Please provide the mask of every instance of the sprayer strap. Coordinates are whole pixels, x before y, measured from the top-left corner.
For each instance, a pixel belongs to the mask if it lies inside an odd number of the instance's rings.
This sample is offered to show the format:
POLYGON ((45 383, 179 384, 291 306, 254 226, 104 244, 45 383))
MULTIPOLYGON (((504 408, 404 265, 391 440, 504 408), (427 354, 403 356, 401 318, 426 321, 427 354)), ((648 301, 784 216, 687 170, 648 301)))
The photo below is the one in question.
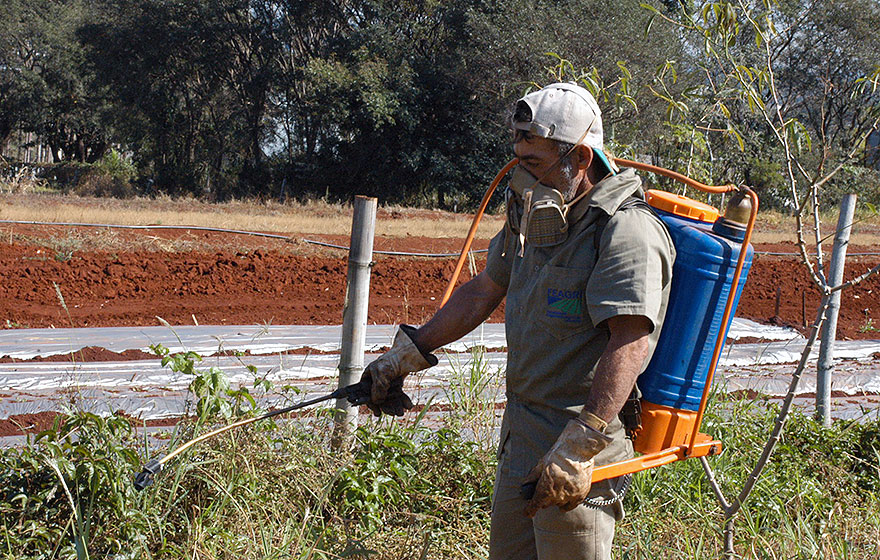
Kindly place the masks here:
MULTIPOLYGON (((615 212, 632 208, 639 208, 649 212, 659 219, 653 208, 644 200, 635 196, 630 196, 617 208, 615 212)), ((596 221, 596 228, 593 239, 594 248, 598 254, 602 235, 606 225, 613 215, 607 215, 603 213, 596 221)))

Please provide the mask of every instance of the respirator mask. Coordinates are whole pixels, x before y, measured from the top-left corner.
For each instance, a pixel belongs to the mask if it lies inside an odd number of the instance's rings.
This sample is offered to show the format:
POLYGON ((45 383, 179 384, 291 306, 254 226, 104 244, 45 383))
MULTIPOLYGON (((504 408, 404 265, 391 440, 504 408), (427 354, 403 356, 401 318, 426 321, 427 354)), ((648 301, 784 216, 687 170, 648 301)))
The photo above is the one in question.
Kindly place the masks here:
MULTIPOLYGON (((549 169, 564 163, 577 146, 590 146, 595 154, 613 172, 602 152, 603 136, 599 107, 591 93, 573 83, 555 83, 527 94, 518 101, 511 117, 511 126, 516 134, 526 133, 572 146, 567 153, 559 157, 549 169)), ((513 172, 507 191, 507 222, 509 230, 520 237, 520 257, 526 243, 542 248, 558 245, 567 239, 570 220, 578 220, 577 212, 569 212, 591 189, 587 189, 568 202, 560 191, 540 182, 546 177, 536 177, 520 164, 513 172)), ((520 141, 528 138, 514 136, 514 145, 520 141)))
POLYGON ((583 195, 579 196, 567 204, 561 192, 539 182, 541 181, 520 165, 514 169, 506 194, 507 218, 508 225, 514 233, 520 235, 521 248, 527 243, 536 247, 550 247, 560 244, 566 239, 569 225, 567 219, 569 210, 583 195))

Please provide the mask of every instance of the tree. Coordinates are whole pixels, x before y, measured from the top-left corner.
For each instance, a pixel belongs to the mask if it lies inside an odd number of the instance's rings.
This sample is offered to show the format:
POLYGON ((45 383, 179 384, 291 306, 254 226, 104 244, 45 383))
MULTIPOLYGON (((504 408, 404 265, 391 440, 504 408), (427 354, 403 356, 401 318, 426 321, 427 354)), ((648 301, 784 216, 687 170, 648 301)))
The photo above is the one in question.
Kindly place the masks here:
POLYGON ((787 202, 796 216, 798 244, 802 261, 824 297, 808 335, 807 343, 768 438, 755 465, 732 501, 726 498, 707 461, 702 461, 707 477, 721 505, 724 516, 725 558, 735 558, 734 533, 736 516, 744 506, 783 433, 788 413, 832 295, 880 271, 880 265, 843 284, 831 285, 823 261, 820 193, 846 165, 857 162, 866 132, 877 127, 880 113, 880 97, 876 96, 878 72, 873 57, 857 56, 860 46, 874 49, 859 25, 833 23, 841 19, 834 10, 855 10, 874 30, 880 13, 875 3, 858 0, 832 2, 827 13, 819 3, 805 2, 780 3, 723 0, 684 6, 678 19, 654 9, 656 16, 679 25, 685 37, 701 47, 693 61, 697 72, 707 78, 701 93, 708 111, 694 116, 698 123, 721 122, 723 132, 736 139, 740 147, 766 142, 773 146, 789 193, 787 202), (816 253, 809 255, 803 221, 811 221, 816 253), (820 64, 815 71, 805 68, 811 64, 820 64))
POLYGON ((75 30, 88 15, 87 3, 80 2, 63 2, 56 0, 38 0, 34 2, 10 2, 2 7, 3 32, 0 41, 0 115, 0 143, 4 143, 11 132, 17 128, 38 134, 49 146, 56 160, 96 161, 107 149, 111 132, 105 119, 107 106, 106 91, 94 78, 75 36, 75 30))
POLYGON ((111 86, 116 96, 115 117, 121 131, 121 141, 135 149, 142 168, 155 175, 161 189, 176 191, 212 192, 217 196, 254 194, 262 183, 263 151, 270 126, 269 105, 280 46, 273 31, 279 20, 274 3, 239 0, 169 3, 153 0, 106 2, 104 19, 81 28, 79 34, 104 83, 111 86))

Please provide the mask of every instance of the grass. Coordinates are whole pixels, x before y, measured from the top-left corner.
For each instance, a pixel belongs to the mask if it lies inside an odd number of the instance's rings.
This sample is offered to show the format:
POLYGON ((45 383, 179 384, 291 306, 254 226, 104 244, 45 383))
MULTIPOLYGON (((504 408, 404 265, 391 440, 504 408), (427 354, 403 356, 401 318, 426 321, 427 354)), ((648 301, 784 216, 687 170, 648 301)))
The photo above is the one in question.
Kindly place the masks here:
MULTIPOLYGON (((316 559, 485 558, 495 455, 490 443, 464 438, 454 423, 428 429, 424 413, 401 420, 370 420, 357 431, 351 451, 340 453, 330 450, 331 418, 325 413, 231 432, 195 448, 183 459, 172 461, 148 490, 136 494, 130 482, 148 456, 156 456, 126 418, 72 411, 20 449, 0 450, 0 558, 21 558, 316 559)), ((791 417, 787 433, 737 524, 736 549, 744 558, 880 558, 880 422, 836 422, 829 430, 801 414, 791 417)), ((627 517, 618 527, 614 557, 624 559, 700 559, 720 557, 720 510, 697 461, 686 461, 638 474, 626 501, 627 517)), ((717 394, 703 429, 725 442, 725 453, 711 461, 728 496, 734 494, 754 460, 774 412, 765 400, 737 399, 717 394)), ((199 369, 195 354, 168 355, 169 363, 193 376, 197 418, 175 429, 169 448, 216 424, 257 412, 251 401, 216 379, 222 372, 199 369)), ((466 405, 448 412, 453 416, 474 405, 471 401, 492 374, 476 359, 475 371, 462 371, 457 401, 466 405)))
MULTIPOLYGON (((271 202, 237 201, 222 203, 210 203, 193 199, 139 198, 123 200, 62 195, 36 194, 31 190, 19 190, 12 194, 0 194, 0 218, 10 220, 50 222, 76 222, 130 225, 185 225, 280 233, 294 237, 319 234, 346 236, 351 234, 351 205, 331 204, 319 201, 281 203, 271 202)), ((377 236, 397 238, 413 235, 442 239, 464 239, 473 215, 390 206, 379 208, 376 226, 377 236)), ((137 236, 121 235, 120 230, 105 229, 76 234, 86 238, 84 248, 88 250, 133 250, 140 249, 178 252, 211 249, 213 245, 195 236, 167 239, 139 231, 137 236)), ((759 214, 757 228, 753 239, 755 243, 795 243, 794 218, 775 211, 764 211, 759 214)), ((863 210, 858 219, 850 241, 851 245, 880 245, 880 217, 863 210)), ((503 223, 503 215, 487 215, 482 221, 476 238, 489 239, 500 229, 503 223)), ((823 235, 832 234, 837 219, 835 210, 823 216, 823 235)), ((64 235, 54 234, 38 238, 17 235, 18 240, 46 244, 64 235)), ((830 252, 831 241, 829 237, 827 247, 830 252)))
MULTIPOLYGON (((290 235, 317 234, 350 235, 352 209, 350 205, 332 204, 319 201, 286 203, 237 201, 222 203, 209 203, 193 199, 139 198, 124 200, 54 195, 7 195, 0 196, 0 218, 9 220, 32 221, 100 223, 127 225, 184 225, 282 233, 290 235)), ((415 235, 437 238, 464 238, 473 216, 436 211, 408 209, 399 207, 382 207, 376 226, 376 235, 391 237, 415 235)), ((502 217, 486 216, 479 231, 479 237, 490 238, 502 225, 502 217)))

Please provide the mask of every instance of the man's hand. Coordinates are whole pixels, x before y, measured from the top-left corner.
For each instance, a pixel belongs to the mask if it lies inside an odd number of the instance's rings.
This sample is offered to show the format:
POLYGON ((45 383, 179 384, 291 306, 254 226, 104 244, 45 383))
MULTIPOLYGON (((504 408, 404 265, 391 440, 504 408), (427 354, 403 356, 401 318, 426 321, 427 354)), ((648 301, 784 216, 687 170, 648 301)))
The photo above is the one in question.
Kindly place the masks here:
POLYGON ((533 518, 539 509, 555 505, 565 512, 572 510, 584 501, 590 490, 594 463, 593 458, 613 440, 587 424, 579 418, 570 420, 551 449, 530 472, 523 484, 537 481, 536 491, 525 509, 525 515, 533 518))
POLYGON ((371 398, 367 405, 377 417, 382 413, 401 416, 414 405, 402 389, 403 382, 407 374, 425 369, 437 364, 437 358, 430 354, 423 354, 416 346, 411 337, 416 328, 406 325, 401 325, 394 339, 392 347, 386 352, 367 366, 362 375, 361 381, 368 380, 371 385, 371 398))
MULTIPOLYGON (((376 404, 368 393, 365 399, 359 401, 358 404, 364 404, 371 410, 375 417, 379 417, 383 414, 395 416, 403 416, 405 412, 409 410, 414 406, 410 398, 402 389, 404 377, 399 377, 391 382, 385 399, 376 404)), ((372 379, 365 373, 361 379, 361 383, 366 381, 369 388, 372 379)))

